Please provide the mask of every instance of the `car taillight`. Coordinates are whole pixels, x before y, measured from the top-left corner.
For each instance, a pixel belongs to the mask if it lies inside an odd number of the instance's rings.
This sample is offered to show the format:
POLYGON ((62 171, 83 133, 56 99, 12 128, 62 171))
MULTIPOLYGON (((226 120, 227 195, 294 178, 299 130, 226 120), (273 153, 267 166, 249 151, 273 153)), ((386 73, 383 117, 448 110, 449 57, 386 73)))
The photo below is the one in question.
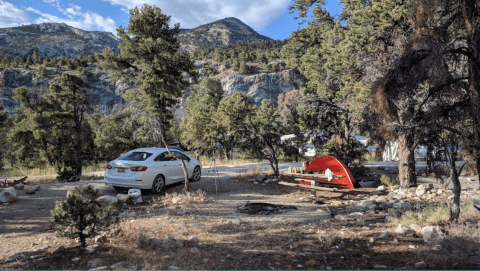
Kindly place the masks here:
POLYGON ((109 164, 107 164, 106 169, 112 169, 112 166, 109 164))
POLYGON ((148 168, 144 166, 134 166, 136 167, 131 167, 130 170, 133 171, 144 171, 148 168))

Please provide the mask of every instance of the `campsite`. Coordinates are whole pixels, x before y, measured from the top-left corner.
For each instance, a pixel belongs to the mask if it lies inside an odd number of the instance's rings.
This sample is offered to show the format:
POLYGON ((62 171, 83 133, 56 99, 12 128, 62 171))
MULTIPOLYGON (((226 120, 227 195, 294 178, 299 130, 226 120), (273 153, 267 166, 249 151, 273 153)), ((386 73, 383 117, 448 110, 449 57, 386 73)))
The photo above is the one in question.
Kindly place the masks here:
MULTIPOLYGON (((452 189, 443 189, 434 178, 419 172, 419 183, 424 190, 422 195, 418 188, 405 189, 381 186, 340 190, 318 190, 314 198, 309 190, 279 185, 278 182, 296 182, 288 174, 275 181, 266 174, 262 182, 257 176, 267 168, 268 164, 219 166, 219 180, 205 170, 201 181, 191 183, 191 195, 183 194, 183 185, 174 185, 167 188, 166 194, 160 195, 145 194, 140 205, 129 204, 122 210, 120 222, 97 237, 88 239, 86 249, 82 249, 75 240, 55 236, 55 230, 49 228, 45 220, 35 218, 37 212, 46 211, 37 205, 9 217, 0 228, 0 251, 5 258, 1 269, 157 269, 301 269, 441 269, 448 265, 461 269, 475 269, 478 264, 477 244, 480 237, 477 230, 479 212, 471 205, 472 200, 480 200, 480 192, 467 176, 461 176, 463 188, 462 198, 463 210, 459 225, 447 225, 448 213, 445 204, 452 196, 452 189), (239 212, 238 208, 250 203, 259 202, 297 208, 262 213, 239 212), (422 234, 422 227, 432 226, 433 236, 422 234), (14 262, 6 260, 16 254, 14 262), (468 236, 464 236, 463 231, 473 232, 468 236)), ((0 208, 3 218, 8 210, 33 196, 44 198, 60 188, 57 184, 44 184, 35 195, 25 195, 17 202, 0 208)), ((376 162, 366 166, 371 174, 382 174, 395 170, 395 163, 376 162)), ((102 180, 90 180, 90 184, 103 191, 105 195, 114 195, 118 192, 103 185, 102 180)), ((282 164, 282 171, 286 173, 289 168, 299 163, 282 164)), ((66 190, 60 190, 59 198, 65 197, 66 190)), ((420 171, 426 164, 419 162, 420 171)))

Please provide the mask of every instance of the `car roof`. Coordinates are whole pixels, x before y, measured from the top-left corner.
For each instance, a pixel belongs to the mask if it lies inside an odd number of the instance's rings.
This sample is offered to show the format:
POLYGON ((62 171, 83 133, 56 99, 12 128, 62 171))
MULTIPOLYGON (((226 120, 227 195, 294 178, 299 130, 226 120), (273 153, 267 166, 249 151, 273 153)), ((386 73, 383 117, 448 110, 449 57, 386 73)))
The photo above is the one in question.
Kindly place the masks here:
MULTIPOLYGON (((138 148, 130 151, 135 152, 147 152, 158 153, 162 152, 167 151, 167 149, 162 147, 146 147, 142 148, 138 148)), ((176 148, 170 148, 168 149, 175 150, 181 151, 180 149, 176 148)))

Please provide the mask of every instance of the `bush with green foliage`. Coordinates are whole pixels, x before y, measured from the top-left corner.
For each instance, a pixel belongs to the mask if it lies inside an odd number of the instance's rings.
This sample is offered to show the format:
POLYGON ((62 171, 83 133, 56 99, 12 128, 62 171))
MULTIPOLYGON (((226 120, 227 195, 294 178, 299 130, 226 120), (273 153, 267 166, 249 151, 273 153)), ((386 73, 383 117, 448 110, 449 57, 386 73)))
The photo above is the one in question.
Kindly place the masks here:
POLYGON ((117 222, 122 203, 111 204, 103 207, 95 201, 97 194, 95 190, 90 186, 75 188, 65 201, 57 201, 54 208, 51 212, 52 220, 50 221, 51 227, 57 227, 56 235, 60 237, 80 238, 81 246, 86 247, 86 237, 94 237, 98 231, 102 230, 117 222))
POLYGON ((44 66, 40 66, 38 69, 38 74, 42 77, 47 77, 48 75, 46 68, 44 66))

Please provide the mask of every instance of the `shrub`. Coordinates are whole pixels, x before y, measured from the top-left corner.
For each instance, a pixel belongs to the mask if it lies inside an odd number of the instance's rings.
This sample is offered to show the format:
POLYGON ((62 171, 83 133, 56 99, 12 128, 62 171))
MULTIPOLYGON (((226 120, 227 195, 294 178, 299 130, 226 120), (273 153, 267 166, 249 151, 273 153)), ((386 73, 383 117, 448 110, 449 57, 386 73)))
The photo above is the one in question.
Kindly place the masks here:
POLYGON ((86 246, 86 238, 95 236, 96 232, 105 228, 116 222, 121 208, 121 203, 113 204, 103 207, 95 201, 97 194, 95 190, 90 186, 75 188, 65 201, 57 201, 54 209, 50 211, 53 219, 50 222, 51 226, 60 226, 56 232, 59 237, 75 238, 79 236, 82 248, 86 246))
POLYGON ((380 179, 380 182, 388 187, 390 187, 399 184, 399 182, 398 178, 391 178, 390 176, 386 175, 382 175, 380 179))
POLYGON ((40 66, 38 70, 39 75, 42 77, 47 77, 48 75, 46 68, 44 66, 40 66))

